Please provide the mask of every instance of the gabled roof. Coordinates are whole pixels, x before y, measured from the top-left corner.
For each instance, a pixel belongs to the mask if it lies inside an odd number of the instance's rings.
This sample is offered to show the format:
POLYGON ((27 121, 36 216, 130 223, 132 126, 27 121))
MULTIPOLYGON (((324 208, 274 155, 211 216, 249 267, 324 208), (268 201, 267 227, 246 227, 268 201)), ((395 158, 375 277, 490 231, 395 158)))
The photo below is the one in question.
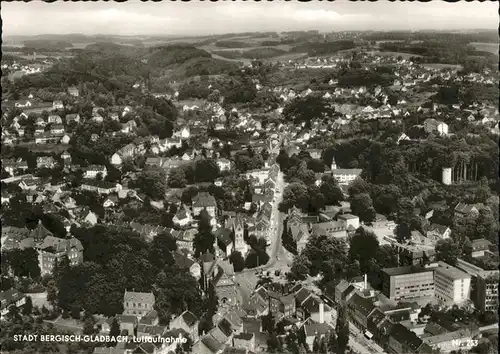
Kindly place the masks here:
POLYGON ((17 290, 12 288, 11 289, 4 291, 0 292, 1 308, 2 310, 6 308, 10 305, 16 302, 25 297, 25 295, 17 290))
POLYGON ((196 262, 189 258, 179 252, 174 252, 173 255, 175 262, 178 267, 182 269, 190 269, 196 262))
POLYGON ((155 297, 153 293, 149 292, 150 293, 140 292, 133 292, 135 291, 130 292, 126 290, 125 291, 123 301, 126 302, 134 302, 147 303, 153 305, 155 301, 155 297))
POLYGON ((311 297, 311 293, 308 289, 302 288, 296 293, 295 297, 298 303, 298 304, 302 304, 310 295, 311 297))
POLYGON ((179 317, 181 317, 185 324, 189 327, 193 327, 198 321, 198 319, 192 312, 188 311, 184 311, 179 317))
POLYGON ((375 306, 371 300, 366 298, 361 297, 359 294, 355 293, 351 298, 348 303, 351 308, 351 306, 353 307, 366 317, 375 309, 375 306))
POLYGON ((232 244, 231 234, 232 232, 230 229, 226 228, 220 228, 216 230, 214 234, 216 236, 218 241, 222 243, 226 247, 232 244))
POLYGON ((215 198, 207 192, 200 192, 192 199, 193 207, 202 207, 200 208, 209 207, 213 207, 217 206, 217 204, 215 198))
POLYGON ((393 325, 391 331, 390 336, 398 342, 402 344, 414 352, 418 350, 418 348, 422 345, 423 341, 416 334, 399 323, 393 325))
POLYGON ((325 335, 334 329, 329 325, 325 323, 317 323, 313 322, 304 325, 304 332, 307 338, 308 337, 319 335, 325 335))

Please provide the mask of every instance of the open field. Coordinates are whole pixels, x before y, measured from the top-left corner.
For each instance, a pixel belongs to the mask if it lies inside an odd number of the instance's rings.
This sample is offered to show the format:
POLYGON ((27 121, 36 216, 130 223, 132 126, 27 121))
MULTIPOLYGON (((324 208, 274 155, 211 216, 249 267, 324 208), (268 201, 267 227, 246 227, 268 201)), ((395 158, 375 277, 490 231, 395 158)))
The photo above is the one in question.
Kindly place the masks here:
POLYGON ((433 63, 435 64, 429 63, 431 64, 422 64, 422 66, 431 69, 450 69, 459 70, 463 67, 461 65, 449 64, 445 64, 433 63))
POLYGON ((487 43, 473 42, 469 44, 472 45, 476 50, 481 51, 489 52, 494 54, 498 56, 499 50, 499 44, 497 43, 487 43))
POLYGON ((379 51, 372 51, 368 53, 370 53, 375 55, 386 56, 391 56, 396 57, 400 56, 404 59, 408 59, 411 57, 420 57, 422 56, 408 53, 399 52, 379 51))
POLYGON ((290 60, 296 60, 300 58, 307 57, 307 53, 290 53, 271 58, 266 59, 263 61, 270 62, 278 62, 278 61, 282 62, 286 62, 290 60))
POLYGON ((36 153, 39 152, 57 153, 61 153, 68 149, 70 145, 54 144, 37 144, 29 142, 21 142, 18 146, 27 148, 31 151, 36 153))

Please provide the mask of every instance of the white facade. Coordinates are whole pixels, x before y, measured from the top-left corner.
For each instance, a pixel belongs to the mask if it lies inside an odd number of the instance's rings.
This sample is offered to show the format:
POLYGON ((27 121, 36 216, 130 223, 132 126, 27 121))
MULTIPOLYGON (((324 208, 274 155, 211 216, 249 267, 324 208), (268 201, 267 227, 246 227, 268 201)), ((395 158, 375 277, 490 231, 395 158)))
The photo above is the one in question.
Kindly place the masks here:
POLYGON ((452 169, 450 168, 442 168, 442 183, 445 185, 451 185, 452 183, 452 169))
POLYGON ((455 304, 459 305, 462 304, 469 299, 471 282, 471 277, 466 273, 441 261, 439 266, 435 271, 435 297, 442 305, 450 306, 455 304))

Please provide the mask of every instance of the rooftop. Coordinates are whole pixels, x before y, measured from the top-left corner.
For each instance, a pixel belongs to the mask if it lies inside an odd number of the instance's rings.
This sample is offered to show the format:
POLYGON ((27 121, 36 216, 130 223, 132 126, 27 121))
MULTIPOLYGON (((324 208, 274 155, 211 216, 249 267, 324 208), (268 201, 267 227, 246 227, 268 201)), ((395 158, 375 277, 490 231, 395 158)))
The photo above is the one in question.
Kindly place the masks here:
POLYGON ((464 272, 459 269, 449 265, 448 264, 443 262, 439 262, 439 267, 434 271, 454 280, 465 279, 470 278, 470 275, 464 272))
POLYGON ((426 268, 422 267, 410 266, 403 266, 405 267, 400 267, 386 268, 382 269, 382 272, 390 276, 396 276, 409 274, 413 274, 425 272, 433 272, 433 269, 426 268))

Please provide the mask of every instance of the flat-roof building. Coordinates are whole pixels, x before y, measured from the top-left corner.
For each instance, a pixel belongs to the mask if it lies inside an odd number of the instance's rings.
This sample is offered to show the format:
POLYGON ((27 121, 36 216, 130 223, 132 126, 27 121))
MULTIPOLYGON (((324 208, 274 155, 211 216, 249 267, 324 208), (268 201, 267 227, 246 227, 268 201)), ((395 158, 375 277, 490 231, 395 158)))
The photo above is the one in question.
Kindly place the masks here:
POLYGON ((386 268, 382 270, 382 293, 392 300, 400 300, 416 298, 434 297, 434 269, 430 268, 410 266, 404 267, 386 268))
POLYGON ((457 268, 449 265, 443 262, 439 262, 439 267, 435 269, 434 283, 435 287, 435 295, 440 303, 449 306, 456 304, 462 304, 469 299, 470 292, 471 276, 457 268))

